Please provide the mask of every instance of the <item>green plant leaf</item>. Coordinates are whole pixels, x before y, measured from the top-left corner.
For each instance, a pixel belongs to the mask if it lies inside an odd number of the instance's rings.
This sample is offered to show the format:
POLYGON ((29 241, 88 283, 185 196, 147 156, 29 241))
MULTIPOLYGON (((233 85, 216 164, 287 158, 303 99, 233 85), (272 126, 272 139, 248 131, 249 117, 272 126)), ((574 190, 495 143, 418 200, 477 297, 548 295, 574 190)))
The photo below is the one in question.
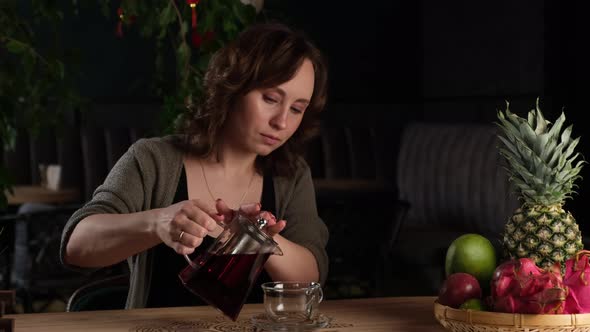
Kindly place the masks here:
POLYGON ((182 73, 187 65, 188 62, 190 58, 191 52, 190 48, 187 43, 184 40, 179 46, 176 51, 177 61, 177 66, 179 70, 179 73, 182 73))
POLYGON ((201 54, 198 59, 197 62, 197 67, 200 71, 205 72, 209 63, 210 60, 212 56, 211 52, 206 54, 201 54))
MULTIPOLYGON (((9 124, 3 124, 4 126, 2 134, 3 147, 4 151, 14 151, 16 144, 17 132, 15 128, 11 125, 9 124)), ((0 183, 2 182, 0 179, 0 183)))
POLYGON ((233 34, 236 30, 237 32, 237 26, 232 20, 228 19, 223 21, 223 30, 229 35, 233 34))
MULTIPOLYGON (((7 197, 7 193, 14 193, 12 188, 14 181, 9 171, 4 166, 0 165, 0 210, 4 210, 8 205, 7 197)), ((0 236, 2 233, 2 228, 0 228, 0 236)))
POLYGON ((10 39, 6 45, 7 50, 11 53, 16 54, 21 54, 29 50, 29 45, 25 43, 12 39, 11 41, 10 39))
POLYGON ((65 70, 64 65, 61 61, 57 60, 54 61, 53 69, 55 76, 61 80, 63 80, 65 77, 65 70))
POLYGON ((202 19, 203 23, 201 26, 202 28, 201 32, 209 31, 214 31, 215 24, 215 20, 217 16, 217 11, 216 9, 206 12, 205 16, 203 20, 202 19))
POLYGON ((254 6, 250 5, 246 5, 236 0, 232 8, 234 14, 243 25, 248 25, 254 22, 256 18, 256 10, 254 6))
POLYGON ((36 57, 35 55, 32 51, 30 52, 23 53, 21 59, 22 59, 22 63, 23 77, 25 80, 29 80, 32 76, 35 69, 36 63, 36 57))
POLYGON ((159 22, 160 26, 165 27, 169 25, 170 23, 174 21, 175 17, 175 11, 171 2, 168 2, 168 4, 160 14, 159 18, 159 22))
POLYGON ((157 38, 158 40, 162 40, 166 37, 167 33, 167 30, 165 28, 161 28, 158 34, 157 38))
POLYGON ((181 40, 184 40, 188 31, 188 22, 185 21, 184 20, 180 26, 180 36, 181 40))
POLYGON ((110 9, 110 0, 101 0, 99 4, 100 10, 104 17, 110 17, 111 10, 110 9))

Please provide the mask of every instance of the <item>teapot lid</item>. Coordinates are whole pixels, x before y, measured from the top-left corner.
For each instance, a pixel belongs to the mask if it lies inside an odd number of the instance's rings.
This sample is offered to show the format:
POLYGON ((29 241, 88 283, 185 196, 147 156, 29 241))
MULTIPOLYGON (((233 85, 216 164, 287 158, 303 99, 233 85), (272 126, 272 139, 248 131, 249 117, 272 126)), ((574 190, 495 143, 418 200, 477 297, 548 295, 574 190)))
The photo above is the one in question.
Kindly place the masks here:
POLYGON ((258 216, 255 220, 248 218, 242 218, 240 223, 244 228, 246 233, 253 239, 259 243, 268 245, 276 254, 282 255, 282 251, 272 237, 262 230, 268 223, 268 221, 262 217, 258 216))
POLYGON ((272 241, 272 243, 277 245, 273 238, 268 235, 267 233, 262 230, 268 223, 268 221, 262 217, 258 217, 253 221, 248 218, 243 218, 247 221, 243 224, 248 234, 252 236, 260 242, 272 241))

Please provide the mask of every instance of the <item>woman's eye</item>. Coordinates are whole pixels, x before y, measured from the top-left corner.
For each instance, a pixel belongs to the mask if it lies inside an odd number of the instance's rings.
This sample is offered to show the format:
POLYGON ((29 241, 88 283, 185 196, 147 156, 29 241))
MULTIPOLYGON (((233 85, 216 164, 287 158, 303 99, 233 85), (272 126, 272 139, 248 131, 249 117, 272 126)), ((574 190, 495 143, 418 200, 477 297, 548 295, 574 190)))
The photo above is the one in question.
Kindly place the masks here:
POLYGON ((291 107, 291 111, 294 113, 301 114, 299 113, 303 113, 303 110, 299 109, 300 108, 291 107))
POLYGON ((263 99, 268 103, 273 103, 273 104, 278 102, 278 100, 277 99, 267 95, 263 95, 263 99))

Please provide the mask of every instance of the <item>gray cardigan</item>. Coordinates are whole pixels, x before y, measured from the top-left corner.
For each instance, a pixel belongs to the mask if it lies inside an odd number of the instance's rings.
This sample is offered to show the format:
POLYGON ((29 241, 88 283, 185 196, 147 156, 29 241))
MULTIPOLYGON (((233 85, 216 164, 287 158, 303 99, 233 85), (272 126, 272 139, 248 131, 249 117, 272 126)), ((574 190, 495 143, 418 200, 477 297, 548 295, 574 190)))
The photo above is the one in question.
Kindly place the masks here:
MULTIPOLYGON (((74 228, 81 220, 93 214, 116 213, 131 213, 169 206, 172 202, 177 188, 183 164, 183 152, 174 145, 171 136, 161 138, 142 139, 133 144, 129 149, 118 161, 108 175, 103 184, 96 189, 91 200, 73 214, 65 226, 62 235, 60 253, 61 262, 67 267, 79 271, 90 271, 94 269, 84 269, 64 263, 65 249, 74 228)), ((272 177, 275 190, 276 218, 287 220, 287 224, 281 235, 294 242, 305 247, 315 256, 320 274, 320 282, 324 284, 328 271, 328 258, 325 248, 329 237, 327 228, 318 215, 315 200, 315 195, 310 170, 304 161, 293 177, 272 177)), ((152 248, 131 257, 127 259, 130 270, 130 287, 125 308, 138 308, 145 307, 147 300, 147 293, 150 287, 151 273, 154 265, 152 248)))

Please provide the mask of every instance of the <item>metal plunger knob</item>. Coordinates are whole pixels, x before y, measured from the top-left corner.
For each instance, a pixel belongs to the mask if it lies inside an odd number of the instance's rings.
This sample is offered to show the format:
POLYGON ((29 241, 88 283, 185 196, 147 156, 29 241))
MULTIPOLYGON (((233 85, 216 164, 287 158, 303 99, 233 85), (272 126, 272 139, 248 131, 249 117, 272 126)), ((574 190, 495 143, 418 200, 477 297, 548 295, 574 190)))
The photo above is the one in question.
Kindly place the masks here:
POLYGON ((258 228, 261 229, 265 226, 267 225, 268 221, 265 219, 261 217, 260 217, 256 219, 256 223, 258 228))

